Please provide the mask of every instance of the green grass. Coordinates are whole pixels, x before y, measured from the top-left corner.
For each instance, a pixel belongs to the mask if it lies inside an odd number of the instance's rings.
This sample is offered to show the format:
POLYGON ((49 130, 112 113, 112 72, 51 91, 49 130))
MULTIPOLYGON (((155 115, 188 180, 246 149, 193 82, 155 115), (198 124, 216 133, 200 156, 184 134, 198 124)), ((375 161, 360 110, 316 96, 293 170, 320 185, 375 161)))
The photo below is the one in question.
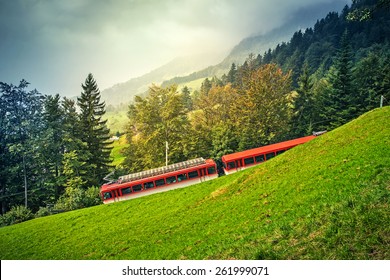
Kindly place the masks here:
MULTIPOLYGON (((184 87, 187 86, 191 92, 194 92, 196 90, 200 90, 202 84, 206 78, 199 78, 201 79, 194 80, 190 82, 186 82, 178 85, 178 91, 181 92, 184 87)), ((211 79, 211 78, 212 77, 208 78, 211 79)))
POLYGON ((119 139, 120 140, 115 140, 113 144, 113 148, 111 151, 111 157, 113 160, 112 165, 117 166, 121 164, 124 161, 125 157, 123 153, 124 149, 129 146, 128 145, 126 139, 126 135, 122 135, 119 139))
POLYGON ((205 183, 186 188, 114 204, 98 206, 37 219, 0 229, 0 259, 7 259, 390 259, 390 227, 389 203, 390 193, 390 106, 369 113, 346 125, 285 153, 257 167, 205 183))

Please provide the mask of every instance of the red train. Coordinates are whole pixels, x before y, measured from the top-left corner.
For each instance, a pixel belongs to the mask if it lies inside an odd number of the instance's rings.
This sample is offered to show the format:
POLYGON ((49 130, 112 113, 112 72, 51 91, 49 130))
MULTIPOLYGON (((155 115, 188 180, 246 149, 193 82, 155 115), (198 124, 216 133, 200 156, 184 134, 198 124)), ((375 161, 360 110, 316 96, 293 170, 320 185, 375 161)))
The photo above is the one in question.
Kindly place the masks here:
MULTIPOLYGON (((104 184, 101 188, 100 192, 102 199, 105 204, 139 197, 184 187, 217 178, 218 176, 216 163, 211 159, 198 158, 191 160, 145 171, 119 177, 117 181, 113 183, 104 184)), ((222 156, 223 171, 227 175, 262 163, 298 145, 306 143, 322 133, 315 133, 311 136, 304 137, 278 143, 222 156)))
POLYGON ((102 186, 100 191, 102 199, 105 204, 139 197, 184 187, 213 179, 218 177, 217 168, 216 163, 211 159, 199 158, 166 166, 119 177, 118 181, 114 183, 109 183, 102 186))
POLYGON ((245 169, 264 162, 296 146, 307 142, 317 137, 313 135, 314 136, 309 136, 278 143, 265 146, 244 151, 226 155, 222 156, 223 170, 226 175, 245 169))

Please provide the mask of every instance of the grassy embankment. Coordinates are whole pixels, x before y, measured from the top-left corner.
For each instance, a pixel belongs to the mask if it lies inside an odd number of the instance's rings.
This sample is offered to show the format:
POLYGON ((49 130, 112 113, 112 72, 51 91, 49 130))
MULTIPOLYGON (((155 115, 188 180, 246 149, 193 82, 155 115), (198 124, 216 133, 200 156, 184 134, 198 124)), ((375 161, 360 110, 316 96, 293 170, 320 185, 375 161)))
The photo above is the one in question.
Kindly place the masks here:
POLYGON ((390 259, 390 214, 389 209, 390 187, 390 106, 369 113, 348 124, 287 152, 257 167, 205 183, 182 189, 109 205, 103 205, 37 219, 0 229, 0 259, 7 259, 390 259))
MULTIPOLYGON (((111 133, 114 137, 118 132, 121 134, 125 132, 126 125, 128 121, 127 115, 127 111, 111 111, 106 113, 105 117, 108 121, 107 120, 107 125, 111 133)), ((123 153, 123 149, 127 147, 127 144, 125 135, 121 135, 119 140, 115 140, 112 146, 113 148, 111 152, 111 157, 113 160, 112 165, 117 166, 122 163, 125 158, 123 153)))
POLYGON ((125 135, 121 135, 123 136, 120 136, 119 140, 115 140, 113 143, 113 148, 111 151, 111 157, 113 160, 113 162, 111 163, 113 166, 117 166, 123 162, 125 158, 124 153, 123 155, 124 148, 126 148, 128 146, 125 135))

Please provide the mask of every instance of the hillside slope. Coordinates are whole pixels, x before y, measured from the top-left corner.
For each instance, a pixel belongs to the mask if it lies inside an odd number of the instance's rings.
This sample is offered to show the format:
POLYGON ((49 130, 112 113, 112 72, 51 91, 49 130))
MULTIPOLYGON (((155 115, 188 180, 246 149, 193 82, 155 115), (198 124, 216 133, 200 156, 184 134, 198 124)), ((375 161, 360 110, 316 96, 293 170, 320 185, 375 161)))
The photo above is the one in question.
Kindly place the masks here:
POLYGON ((119 203, 99 206, 37 219, 0 229, 0 259, 7 259, 390 259, 390 214, 389 209, 390 187, 390 107, 372 111, 345 125, 310 142, 290 150, 266 163, 248 170, 198 185, 119 203))
POLYGON ((153 84, 159 84, 178 75, 187 75, 197 70, 202 69, 219 60, 213 55, 209 55, 203 54, 201 55, 196 55, 176 58, 166 64, 159 67, 146 74, 139 77, 133 78, 123 83, 117 84, 109 88, 105 89, 101 92, 102 98, 106 103, 108 105, 120 105, 121 103, 126 104, 132 102, 135 95, 141 95, 148 91, 148 88, 153 84))
POLYGON ((126 104, 132 101, 135 95, 141 95, 146 92, 152 83, 159 84, 166 86, 173 84, 186 85, 190 87, 190 83, 196 80, 215 76, 219 77, 227 73, 233 63, 242 65, 250 53, 256 54, 262 54, 269 49, 275 48, 277 44, 290 39, 293 33, 302 28, 313 26, 316 20, 323 17, 331 10, 340 10, 345 3, 337 1, 326 3, 313 3, 292 11, 289 17, 285 19, 284 24, 267 32, 259 34, 255 34, 240 41, 223 60, 222 58, 223 54, 201 54, 188 57, 179 57, 160 67, 146 74, 115 85, 102 91, 102 99, 109 105, 118 105, 122 103, 126 104))

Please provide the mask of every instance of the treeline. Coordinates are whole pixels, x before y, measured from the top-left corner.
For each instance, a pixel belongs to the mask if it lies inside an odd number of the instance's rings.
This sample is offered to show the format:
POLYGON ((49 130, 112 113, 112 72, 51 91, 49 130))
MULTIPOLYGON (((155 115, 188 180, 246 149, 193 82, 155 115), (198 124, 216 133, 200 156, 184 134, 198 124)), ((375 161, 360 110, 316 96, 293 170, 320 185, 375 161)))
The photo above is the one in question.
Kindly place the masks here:
POLYGON ((127 139, 130 144, 126 151, 126 159, 120 173, 133 172, 164 165, 167 141, 170 163, 201 156, 218 160, 221 155, 311 134, 314 131, 331 130, 349 121, 367 111, 379 106, 381 97, 387 105, 390 99, 390 50, 389 46, 390 30, 389 6, 367 0, 354 2, 350 9, 347 5, 340 14, 332 12, 305 31, 297 31, 288 43, 283 43, 261 55, 250 55, 243 65, 232 64, 230 71, 221 77, 206 78, 202 84, 201 89, 192 92, 186 87, 179 93, 175 85, 166 87, 152 86, 146 98, 136 97, 134 104, 130 106, 127 139), (358 21, 346 20, 360 10, 368 12, 372 15, 370 20, 358 21))
POLYGON ((30 217, 35 212, 39 215, 49 214, 50 210, 57 211, 69 210, 94 205, 100 203, 99 188, 103 178, 110 170, 110 136, 103 116, 105 112, 105 104, 100 99, 100 93, 92 74, 89 74, 82 86, 81 96, 76 101, 66 98, 61 99, 59 95, 43 95, 36 90, 28 90, 29 83, 23 79, 18 86, 0 82, 0 186, 1 214, 8 213, 2 217, 2 224, 12 224, 20 216, 30 217))

